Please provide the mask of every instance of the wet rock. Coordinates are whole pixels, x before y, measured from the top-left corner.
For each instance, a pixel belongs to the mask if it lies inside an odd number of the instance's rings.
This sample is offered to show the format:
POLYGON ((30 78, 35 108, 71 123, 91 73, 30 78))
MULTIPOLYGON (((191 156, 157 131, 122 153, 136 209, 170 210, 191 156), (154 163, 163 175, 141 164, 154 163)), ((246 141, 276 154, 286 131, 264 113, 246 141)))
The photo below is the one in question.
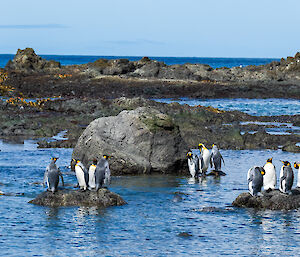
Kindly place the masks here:
POLYGON ((296 189, 293 189, 291 195, 287 195, 282 193, 278 190, 274 190, 269 193, 264 192, 262 196, 252 196, 248 193, 243 193, 238 196, 234 201, 232 205, 236 207, 240 207, 260 209, 265 210, 263 209, 278 210, 289 210, 296 209, 300 207, 300 190, 296 189))
POLYGON ((8 69, 19 70, 27 72, 30 71, 42 71, 45 69, 56 69, 61 67, 60 63, 52 60, 48 61, 38 56, 32 48, 27 48, 23 50, 19 49, 18 50, 13 60, 8 62, 5 68, 8 69))
POLYGON ((115 116, 100 118, 95 120, 88 126, 80 137, 76 145, 72 154, 73 158, 82 160, 85 165, 89 164, 94 158, 98 159, 104 154, 112 155, 110 162, 110 167, 113 174, 135 174, 156 172, 165 173, 178 173, 187 170, 186 165, 186 155, 187 148, 184 141, 181 136, 178 126, 174 123, 171 117, 158 111, 158 110, 148 107, 141 107, 131 111, 122 111, 119 115, 115 116))
POLYGON ((295 153, 298 152, 299 154, 300 150, 300 147, 294 144, 291 144, 287 145, 283 147, 282 146, 282 151, 295 152, 295 153))
POLYGON ((186 238, 192 237, 193 235, 187 232, 180 232, 177 236, 181 237, 186 238))
POLYGON ((38 205, 54 207, 67 206, 97 206, 101 207, 118 206, 126 204, 126 202, 117 194, 109 191, 108 189, 103 188, 97 191, 99 192, 93 191, 67 190, 60 190, 54 193, 47 191, 40 194, 34 199, 29 202, 30 203, 38 205))

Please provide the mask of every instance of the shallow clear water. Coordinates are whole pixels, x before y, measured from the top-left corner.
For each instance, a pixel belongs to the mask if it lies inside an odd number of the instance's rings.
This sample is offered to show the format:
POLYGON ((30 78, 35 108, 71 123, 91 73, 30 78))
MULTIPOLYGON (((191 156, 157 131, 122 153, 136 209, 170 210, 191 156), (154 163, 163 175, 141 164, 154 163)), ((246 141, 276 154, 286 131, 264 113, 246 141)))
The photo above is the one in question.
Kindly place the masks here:
MULTIPOLYGON (((150 57, 150 59, 161 61, 168 65, 190 63, 194 64, 196 63, 207 64, 214 68, 225 67, 230 67, 228 68, 239 66, 257 65, 261 65, 269 63, 273 61, 280 61, 280 59, 268 58, 224 58, 202 57, 150 57)), ((95 61, 100 58, 109 59, 116 59, 125 58, 131 61, 136 61, 140 60, 143 56, 91 56, 69 55, 40 55, 47 60, 52 60, 59 61, 63 65, 73 65, 82 64, 95 61)), ((0 54, 0 68, 5 67, 8 61, 14 58, 14 54, 0 54)))
POLYGON ((187 104, 191 106, 195 106, 199 105, 206 106, 211 106, 223 110, 230 111, 237 110, 251 115, 258 116, 265 116, 288 115, 295 115, 300 114, 300 100, 294 99, 277 99, 273 98, 263 99, 232 98, 233 99, 197 99, 181 98, 176 100, 172 99, 153 99, 159 102, 169 103, 173 102, 177 102, 181 104, 187 104))
POLYGON ((219 179, 208 178, 200 183, 184 176, 136 176, 114 177, 110 189, 123 197, 129 203, 124 206, 103 209, 79 207, 51 208, 32 205, 27 202, 46 189, 34 182, 41 182, 45 167, 52 156, 59 156, 58 164, 64 173, 65 182, 70 186, 76 183, 74 174, 67 169, 71 157, 72 149, 37 149, 33 141, 26 141, 26 145, 9 145, 0 141, 0 190, 12 196, 0 196, 0 251, 2 256, 69 256, 73 255, 86 256, 198 256, 202 255, 213 256, 227 255, 234 256, 295 256, 299 254, 300 238, 300 211, 283 212, 279 211, 259 211, 233 208, 229 206, 238 194, 247 191, 246 174, 249 167, 255 164, 263 165, 266 159, 272 156, 279 174, 280 160, 299 161, 299 154, 276 151, 221 151, 227 165, 223 169, 228 175, 219 179), (176 195, 180 195, 183 201, 175 201, 176 195), (181 237, 179 233, 187 233, 191 236, 181 237), (217 209, 204 209, 207 207, 214 207, 217 209))

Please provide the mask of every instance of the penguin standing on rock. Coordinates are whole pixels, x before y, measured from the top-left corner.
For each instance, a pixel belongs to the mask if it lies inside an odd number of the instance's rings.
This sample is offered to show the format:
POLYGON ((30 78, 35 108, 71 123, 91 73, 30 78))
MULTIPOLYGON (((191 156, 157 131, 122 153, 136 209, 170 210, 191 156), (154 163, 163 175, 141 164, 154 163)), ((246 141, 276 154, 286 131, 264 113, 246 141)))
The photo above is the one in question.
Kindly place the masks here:
POLYGON ((252 196, 257 196, 258 192, 260 192, 263 185, 263 177, 265 174, 263 167, 254 166, 248 170, 247 178, 249 191, 252 196))
POLYGON ((111 157, 107 155, 103 155, 103 156, 99 161, 97 164, 97 166, 95 172, 95 177, 96 191, 98 191, 103 185, 107 187, 110 183, 110 171, 109 167, 108 158, 110 158, 111 157))
POLYGON ((97 160, 93 160, 93 163, 90 165, 89 170, 89 181, 88 183, 89 189, 94 189, 96 188, 95 179, 95 172, 97 164, 97 160))
POLYGON ((188 165, 189 171, 192 177, 193 178, 197 178, 199 175, 199 159, 197 155, 194 155, 190 150, 187 154, 188 160, 188 165))
POLYGON ((287 194, 291 194, 291 189, 293 184, 294 178, 294 174, 291 165, 288 161, 282 161, 283 165, 280 171, 280 181, 279 190, 283 193, 287 194))
POLYGON ((209 168, 210 158, 210 153, 208 149, 206 148, 204 144, 200 143, 199 145, 199 149, 201 156, 200 154, 199 164, 200 172, 204 175, 205 175, 208 168, 209 168))
POLYGON ((300 188, 300 163, 296 163, 295 161, 294 166, 294 167, 297 171, 298 169, 297 180, 297 188, 300 188))
POLYGON ((277 178, 276 177, 276 169, 272 162, 272 158, 269 158, 264 166, 265 174, 263 178, 263 184, 264 190, 268 192, 275 189, 276 185, 277 178))
POLYGON ((214 170, 217 171, 221 171, 221 168, 222 160, 224 165, 225 165, 224 159, 223 158, 217 146, 218 145, 213 144, 212 146, 212 150, 210 160, 211 167, 214 167, 214 170))
POLYGON ((50 164, 46 167, 46 170, 44 174, 44 179, 43 181, 44 187, 47 183, 48 189, 46 190, 53 192, 51 193, 55 193, 57 190, 59 182, 59 177, 61 177, 63 186, 64 186, 64 181, 61 173, 59 169, 56 164, 56 162, 58 158, 53 157, 51 160, 50 164))
POLYGON ((79 188, 84 191, 86 191, 87 187, 88 187, 89 175, 87 170, 83 163, 79 160, 72 159, 75 161, 75 172, 77 179, 79 188))

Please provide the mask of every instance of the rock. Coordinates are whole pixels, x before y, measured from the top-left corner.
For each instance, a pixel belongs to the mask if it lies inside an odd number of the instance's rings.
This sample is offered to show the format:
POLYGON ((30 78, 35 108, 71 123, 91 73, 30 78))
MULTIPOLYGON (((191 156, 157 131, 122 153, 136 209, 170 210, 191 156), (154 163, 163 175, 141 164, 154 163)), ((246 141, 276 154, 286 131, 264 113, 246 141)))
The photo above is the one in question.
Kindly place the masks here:
POLYGON ((45 69, 54 69, 59 68, 61 67, 60 63, 52 60, 48 61, 38 56, 32 48, 27 48, 23 50, 19 49, 18 50, 13 60, 8 62, 6 66, 4 67, 7 69, 11 69, 25 71, 25 72, 32 71, 41 71, 45 69))
POLYGON ((179 173, 187 170, 185 154, 187 150, 186 145, 180 134, 179 128, 174 123, 171 117, 158 111, 158 110, 148 107, 140 107, 131 111, 122 111, 119 115, 115 116, 100 118, 93 121, 85 130, 80 137, 73 151, 72 158, 79 159, 86 165, 90 163, 94 158, 99 159, 104 153, 113 156, 110 160, 110 167, 113 174, 136 174, 156 172, 165 173, 179 173))
POLYGON ((91 191, 69 190, 60 190, 54 193, 47 191, 40 194, 34 199, 28 202, 30 203, 38 205, 54 207, 67 206, 96 206, 105 207, 114 206, 118 206, 126 204, 126 203, 118 194, 111 192, 108 189, 102 188, 97 192, 95 191, 91 191))
POLYGON ((299 154, 300 150, 300 147, 295 144, 289 144, 287 145, 283 147, 282 146, 282 151, 295 152, 295 153, 298 152, 299 154))
POLYGON ((260 209, 265 210, 263 209, 278 210, 289 210, 296 209, 300 207, 300 190, 296 189, 293 189, 291 195, 287 195, 282 193, 278 190, 274 190, 269 193, 264 192, 262 196, 258 196, 254 197, 252 196, 248 193, 243 193, 238 196, 234 201, 232 205, 236 207, 242 207, 260 209))

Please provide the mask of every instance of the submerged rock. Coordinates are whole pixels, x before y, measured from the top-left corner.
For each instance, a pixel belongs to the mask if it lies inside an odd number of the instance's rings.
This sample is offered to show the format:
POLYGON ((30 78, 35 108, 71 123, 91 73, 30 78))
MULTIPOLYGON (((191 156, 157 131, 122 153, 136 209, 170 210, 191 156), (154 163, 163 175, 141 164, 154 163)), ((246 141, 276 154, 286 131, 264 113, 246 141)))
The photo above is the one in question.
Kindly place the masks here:
POLYGON ((103 188, 97 191, 99 192, 93 191, 67 190, 60 190, 53 194, 52 192, 46 191, 40 194, 34 199, 28 202, 30 203, 38 205, 54 207, 67 206, 97 206, 101 207, 118 206, 126 204, 126 202, 117 194, 109 191, 108 189, 103 188))
POLYGON ((252 196, 248 193, 243 193, 238 196, 234 201, 232 205, 236 207, 242 207, 259 209, 282 210, 291 210, 296 209, 300 207, 300 190, 296 189, 293 189, 291 195, 287 195, 282 193, 278 190, 274 190, 269 193, 264 192, 262 196, 252 196))

